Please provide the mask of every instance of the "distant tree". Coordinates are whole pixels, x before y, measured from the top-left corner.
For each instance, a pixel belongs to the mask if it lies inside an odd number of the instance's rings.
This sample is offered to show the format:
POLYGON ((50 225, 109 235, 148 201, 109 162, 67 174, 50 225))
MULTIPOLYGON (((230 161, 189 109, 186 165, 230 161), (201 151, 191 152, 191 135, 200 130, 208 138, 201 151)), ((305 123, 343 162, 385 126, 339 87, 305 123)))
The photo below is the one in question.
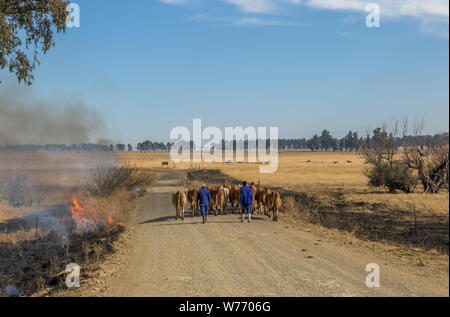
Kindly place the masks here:
POLYGON ((54 45, 53 34, 55 30, 58 33, 65 31, 68 13, 66 9, 68 2, 64 0, 0 0, 0 69, 7 68, 10 72, 14 73, 19 81, 31 85, 34 78, 33 72, 39 63, 38 55, 40 51, 45 54, 54 45))
POLYGON ((114 145, 110 144, 112 145, 109 145, 109 151, 114 151, 114 145))
POLYGON ((339 141, 339 147, 344 151, 354 151, 359 149, 361 144, 361 141, 359 137, 357 132, 353 132, 350 130, 346 136, 340 140, 339 141))
POLYGON ((333 137, 329 131, 325 129, 326 130, 323 130, 321 135, 320 137, 321 149, 324 150, 328 150, 333 149, 333 150, 337 149, 337 139, 333 138, 333 137))
POLYGON ((162 143, 164 142, 158 142, 146 141, 144 142, 138 143, 137 148, 137 150, 142 151, 166 151, 170 149, 172 145, 170 142, 166 144, 162 143))
POLYGON ((398 146, 396 141, 397 127, 394 128, 394 131, 388 132, 386 126, 382 126, 384 127, 379 127, 373 130, 372 136, 369 135, 367 136, 362 148, 362 154, 368 163, 374 164, 376 162, 381 161, 385 161, 392 166, 394 162, 398 149, 398 146))
POLYGON ((318 135, 314 135, 312 139, 308 140, 307 144, 308 148, 312 150, 312 151, 316 151, 320 149, 321 149, 322 145, 321 144, 321 140, 319 136, 318 135))
POLYGON ((128 144, 127 147, 127 151, 131 152, 133 149, 131 144, 128 144))
POLYGON ((116 148, 117 151, 125 151, 126 145, 124 144, 116 144, 115 148, 116 148))

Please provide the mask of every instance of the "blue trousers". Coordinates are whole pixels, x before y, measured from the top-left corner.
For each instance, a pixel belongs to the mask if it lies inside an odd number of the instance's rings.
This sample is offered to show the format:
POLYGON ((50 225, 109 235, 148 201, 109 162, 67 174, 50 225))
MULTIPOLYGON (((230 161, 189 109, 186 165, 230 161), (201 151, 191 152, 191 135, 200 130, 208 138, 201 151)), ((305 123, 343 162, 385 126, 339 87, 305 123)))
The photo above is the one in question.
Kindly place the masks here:
POLYGON ((252 204, 243 204, 242 207, 242 214, 250 214, 252 210, 252 204))
POLYGON ((200 214, 203 215, 208 215, 208 205, 200 205, 200 214))

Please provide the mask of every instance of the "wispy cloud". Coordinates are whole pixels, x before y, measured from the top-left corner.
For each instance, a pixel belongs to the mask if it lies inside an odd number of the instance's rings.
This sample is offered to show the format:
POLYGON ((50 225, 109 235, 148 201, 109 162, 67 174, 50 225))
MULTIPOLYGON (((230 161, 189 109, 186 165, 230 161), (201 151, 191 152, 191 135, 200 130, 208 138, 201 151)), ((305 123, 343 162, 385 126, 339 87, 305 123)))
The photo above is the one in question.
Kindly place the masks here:
MULTIPOLYGON (((380 5, 383 14, 394 16, 406 16, 423 17, 423 18, 435 16, 442 17, 449 17, 449 0, 221 0, 221 2, 235 6, 244 12, 258 14, 272 14, 279 13, 280 10, 295 6, 300 7, 304 6, 312 8, 328 10, 364 11, 367 4, 375 2, 380 5)), ((187 4, 193 0, 158 0, 161 2, 171 4, 187 4)), ((202 2, 207 0, 198 0, 202 2)))
POLYGON ((422 20, 420 28, 422 32, 432 34, 436 36, 443 37, 448 39, 449 37, 448 26, 448 19, 436 18, 427 18, 429 19, 424 19, 422 20))
POLYGON ((243 26, 245 25, 266 26, 302 26, 305 24, 298 22, 292 22, 281 20, 264 19, 260 18, 242 18, 234 22, 235 25, 239 25, 243 26))
POLYGON ((161 2, 169 4, 185 4, 189 2, 188 0, 158 0, 161 2))
MULTIPOLYGON (((374 2, 379 5, 383 16, 391 18, 406 17, 416 18, 420 23, 420 27, 422 31, 448 37, 449 0, 220 0, 223 4, 227 4, 236 7, 243 13, 253 15, 251 18, 242 18, 235 23, 258 25, 297 25, 297 23, 293 23, 281 21, 284 13, 291 12, 294 7, 300 9, 303 7, 319 10, 327 10, 349 12, 365 12, 366 5, 374 2), (279 18, 275 20, 260 19, 258 15, 275 15, 279 18)), ((172 4, 185 4, 193 0, 158 0, 162 2, 172 4)), ((200 2, 208 0, 196 0, 200 2)))
POLYGON ((329 10, 352 11, 364 11, 367 4, 371 2, 377 3, 380 7, 382 16, 391 18, 404 17, 416 18, 419 22, 421 31, 439 36, 448 38, 449 12, 449 0, 308 0, 305 4, 309 7, 318 9, 329 10))
POLYGON ((203 21, 219 23, 222 26, 281 26, 279 27, 286 26, 304 26, 304 23, 296 22, 281 20, 270 19, 257 17, 240 17, 242 18, 225 17, 211 16, 207 14, 198 14, 189 18, 194 21, 203 21))
POLYGON ((375 2, 380 6, 382 13, 391 16, 404 16, 425 17, 434 16, 449 17, 449 0, 309 0, 304 4, 313 8, 336 10, 341 10, 364 11, 367 4, 375 2))
POLYGON ((278 1, 272 0, 224 0, 228 3, 239 7, 242 11, 252 13, 271 13, 275 12, 279 10, 278 1))

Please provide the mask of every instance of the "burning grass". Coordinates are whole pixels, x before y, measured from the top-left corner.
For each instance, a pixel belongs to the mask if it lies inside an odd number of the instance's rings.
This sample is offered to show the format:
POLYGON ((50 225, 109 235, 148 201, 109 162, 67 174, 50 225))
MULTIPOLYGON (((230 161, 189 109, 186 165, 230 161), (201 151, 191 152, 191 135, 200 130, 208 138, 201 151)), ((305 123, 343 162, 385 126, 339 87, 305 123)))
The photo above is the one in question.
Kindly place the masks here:
POLYGON ((99 228, 88 233, 70 235, 69 239, 62 244, 60 238, 52 232, 41 236, 41 232, 37 233, 33 230, 23 230, 19 235, 11 233, 9 238, 3 236, 0 245, 0 271, 2 275, 0 281, 0 295, 13 295, 5 293, 8 286, 14 286, 19 292, 20 296, 50 295, 59 290, 65 288, 65 275, 58 274, 65 270, 66 265, 70 263, 76 263, 82 267, 82 279, 87 279, 96 272, 100 263, 107 254, 114 251, 114 243, 126 228, 119 226, 104 228, 99 228))
MULTIPOLYGON (((126 229, 127 225, 132 219, 137 197, 145 194, 145 186, 150 184, 154 179, 154 173, 147 171, 143 171, 125 162, 123 165, 98 168, 94 166, 90 169, 83 167, 82 171, 70 169, 69 175, 77 175, 76 179, 70 179, 69 184, 58 184, 58 180, 47 178, 48 184, 43 184, 49 189, 42 204, 15 205, 5 198, 0 204, 0 295, 42 296, 49 295, 65 287, 65 274, 57 274, 65 270, 66 264, 75 263, 81 266, 82 279, 87 279, 96 272, 104 257, 115 250, 115 243, 126 229), (93 193, 87 184, 102 184, 101 196, 93 193), (108 186, 108 181, 114 183, 108 186)), ((53 174, 66 179, 67 175, 59 170, 48 171, 42 168, 38 170, 41 176, 53 174)), ((27 181, 27 170, 13 169, 25 176, 24 183, 31 187, 32 182, 27 181)), ((7 169, 3 173, 11 171, 7 169)))
POLYGON ((82 267, 82 278, 86 279, 94 273, 105 256, 109 253, 114 252, 114 243, 125 229, 128 222, 131 218, 135 203, 133 198, 129 194, 125 200, 123 195, 118 193, 109 197, 109 201, 96 201, 91 198, 82 201, 74 198, 72 202, 30 215, 18 218, 6 219, 4 215, 1 226, 4 230, 0 234, 0 295, 12 295, 6 293, 7 287, 12 285, 19 290, 21 296, 50 295, 54 292, 65 287, 65 275, 57 275, 64 270, 67 264, 76 263, 82 267))

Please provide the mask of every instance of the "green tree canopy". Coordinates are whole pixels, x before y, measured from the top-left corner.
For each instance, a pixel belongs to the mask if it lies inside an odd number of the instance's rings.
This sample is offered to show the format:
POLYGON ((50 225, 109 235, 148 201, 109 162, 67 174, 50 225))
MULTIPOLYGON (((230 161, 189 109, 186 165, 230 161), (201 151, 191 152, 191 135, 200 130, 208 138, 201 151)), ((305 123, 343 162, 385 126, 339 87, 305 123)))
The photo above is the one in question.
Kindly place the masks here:
POLYGON ((45 54, 54 44, 53 36, 54 32, 64 32, 66 27, 66 21, 68 14, 66 10, 68 2, 64 0, 0 0, 0 69, 6 69, 15 74, 19 82, 25 82, 27 85, 31 85, 34 79, 33 72, 35 68, 39 63, 38 55, 41 52, 45 54))

